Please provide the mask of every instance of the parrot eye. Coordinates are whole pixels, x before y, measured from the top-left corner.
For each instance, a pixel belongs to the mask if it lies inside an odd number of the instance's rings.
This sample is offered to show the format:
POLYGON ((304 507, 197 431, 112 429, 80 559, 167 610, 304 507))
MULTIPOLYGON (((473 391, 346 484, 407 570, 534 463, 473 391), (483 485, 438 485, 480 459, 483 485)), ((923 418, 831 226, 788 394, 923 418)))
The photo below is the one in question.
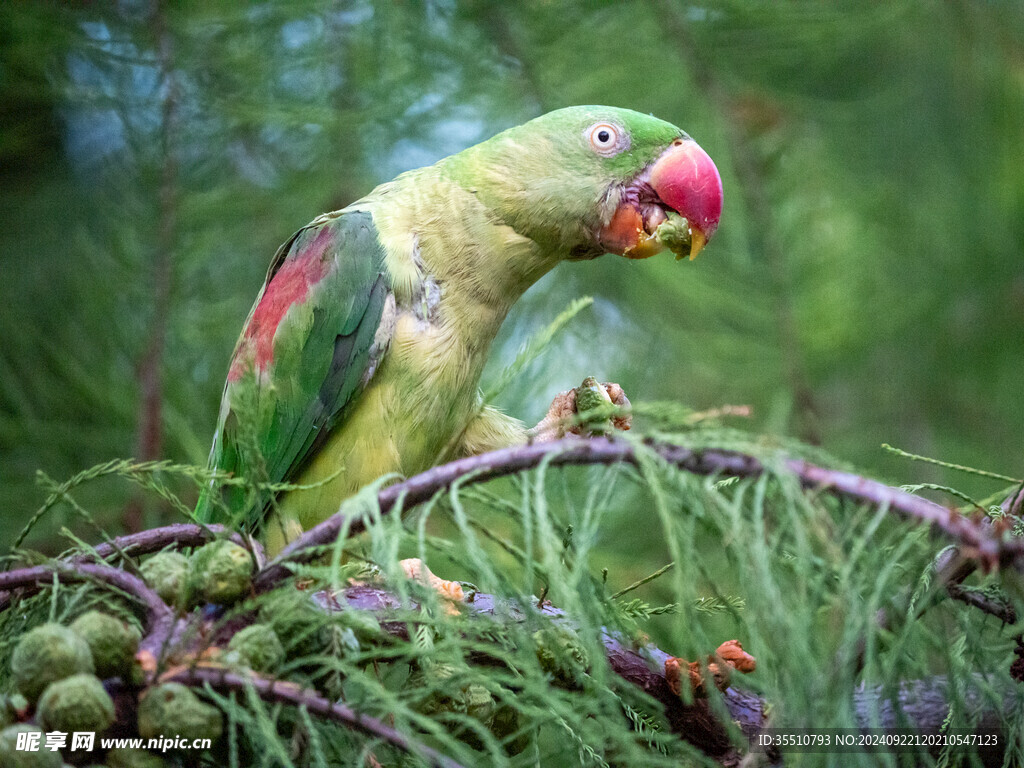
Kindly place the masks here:
POLYGON ((608 157, 614 155, 627 148, 628 144, 627 138, 616 126, 602 121, 588 128, 586 133, 591 147, 598 154, 608 157))

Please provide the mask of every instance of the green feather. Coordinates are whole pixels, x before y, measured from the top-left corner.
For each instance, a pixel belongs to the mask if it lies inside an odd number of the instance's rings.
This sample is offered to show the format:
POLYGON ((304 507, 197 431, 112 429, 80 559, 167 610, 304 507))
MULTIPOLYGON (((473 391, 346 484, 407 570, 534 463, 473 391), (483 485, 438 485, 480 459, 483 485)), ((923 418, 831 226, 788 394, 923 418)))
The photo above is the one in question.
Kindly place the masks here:
MULTIPOLYGON (((383 268, 383 251, 369 213, 352 212, 323 218, 300 230, 280 249, 236 347, 222 402, 221 414, 211 459, 211 468, 268 484, 278 484, 293 478, 344 413, 345 408, 364 386, 373 361, 371 351, 389 291, 383 268), (278 312, 259 311, 275 301, 281 303, 294 296, 294 300, 278 312), (261 320, 276 320, 276 327, 255 328, 261 320), (306 268, 287 269, 306 262, 306 268), (270 360, 261 359, 269 350, 270 360)), ((272 494, 268 488, 253 496, 233 487, 224 489, 224 501, 232 521, 242 521, 253 528, 272 494)), ((212 520, 217 514, 208 493, 196 511, 201 520, 212 520)))

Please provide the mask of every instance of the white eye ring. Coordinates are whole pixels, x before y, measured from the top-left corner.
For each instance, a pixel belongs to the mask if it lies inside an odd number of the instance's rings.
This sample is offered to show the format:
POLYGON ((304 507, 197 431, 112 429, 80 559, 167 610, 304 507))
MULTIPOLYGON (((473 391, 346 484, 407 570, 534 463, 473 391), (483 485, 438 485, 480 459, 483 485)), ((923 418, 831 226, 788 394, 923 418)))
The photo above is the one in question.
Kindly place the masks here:
POLYGON ((597 153, 603 156, 611 156, 626 148, 620 145, 620 129, 608 122, 600 122, 590 127, 587 131, 587 135, 591 148, 597 153))

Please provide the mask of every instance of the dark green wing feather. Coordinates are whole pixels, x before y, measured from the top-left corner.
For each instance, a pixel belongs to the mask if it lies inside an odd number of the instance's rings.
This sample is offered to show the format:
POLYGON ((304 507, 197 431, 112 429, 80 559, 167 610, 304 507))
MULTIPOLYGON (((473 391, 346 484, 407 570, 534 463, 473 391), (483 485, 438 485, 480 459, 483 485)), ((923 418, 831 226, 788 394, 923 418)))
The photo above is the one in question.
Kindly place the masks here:
MULTIPOLYGON (((266 485, 290 481, 362 391, 386 350, 387 338, 377 338, 390 291, 384 267, 384 253, 369 212, 355 211, 322 217, 301 230, 279 249, 234 351, 222 400, 221 412, 210 460, 211 468, 266 485)), ((268 489, 258 492, 228 485, 220 492, 230 520, 254 529, 272 495, 268 489)), ((198 519, 209 521, 219 517, 212 487, 203 493, 196 511, 198 519)))

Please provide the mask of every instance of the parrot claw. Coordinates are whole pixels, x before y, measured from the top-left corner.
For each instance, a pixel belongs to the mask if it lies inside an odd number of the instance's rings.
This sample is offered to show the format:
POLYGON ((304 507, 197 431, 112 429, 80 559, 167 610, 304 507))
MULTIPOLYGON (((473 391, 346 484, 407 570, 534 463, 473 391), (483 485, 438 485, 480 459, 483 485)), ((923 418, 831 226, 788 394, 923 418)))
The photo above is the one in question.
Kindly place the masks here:
POLYGON ((606 434, 610 429, 629 430, 631 426, 631 415, 621 410, 630 408, 630 402, 621 386, 615 383, 599 383, 592 377, 587 377, 578 387, 564 391, 555 396, 547 414, 528 434, 531 443, 554 441, 568 435, 589 436, 606 434), (588 414, 594 416, 581 421, 576 417, 588 414), (601 418, 604 408, 612 412, 601 418))

